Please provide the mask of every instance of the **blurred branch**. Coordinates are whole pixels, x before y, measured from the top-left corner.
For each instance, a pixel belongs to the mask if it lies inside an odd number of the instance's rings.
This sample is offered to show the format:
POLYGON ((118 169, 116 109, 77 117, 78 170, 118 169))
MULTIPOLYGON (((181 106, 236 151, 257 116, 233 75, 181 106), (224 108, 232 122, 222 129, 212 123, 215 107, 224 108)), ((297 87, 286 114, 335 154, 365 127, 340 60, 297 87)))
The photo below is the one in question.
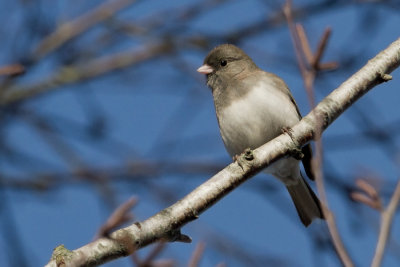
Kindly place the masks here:
MULTIPOLYGON (((285 24, 287 20, 285 14, 282 12, 278 12, 270 16, 264 18, 265 19, 249 25, 246 25, 237 31, 233 32, 226 36, 226 40, 229 42, 236 43, 241 40, 249 39, 253 36, 265 30, 277 27, 277 26, 285 24)), ((314 14, 320 14, 328 10, 332 10, 333 8, 337 8, 350 3, 345 1, 336 1, 326 0, 324 1, 311 1, 299 8, 292 9, 292 13, 294 18, 302 18, 311 16, 314 14)))
POLYGON ((71 148, 71 145, 66 142, 56 134, 57 131, 47 120, 37 116, 33 116, 33 113, 20 113, 22 118, 34 127, 34 128, 39 134, 42 138, 44 142, 48 144, 71 168, 71 169, 75 169, 84 168, 85 164, 84 163, 73 148, 71 148))
POLYGON ((381 262, 383 258, 385 247, 389 237, 392 224, 393 218, 400 200, 400 180, 396 187, 392 197, 386 209, 382 211, 381 216, 381 222, 378 240, 376 248, 375 253, 371 266, 373 267, 377 267, 381 266, 381 262))
POLYGON ((291 1, 287 1, 283 8, 283 12, 287 20, 291 34, 297 60, 304 83, 306 89, 310 100, 311 107, 315 106, 313 87, 314 81, 319 71, 326 70, 331 70, 337 68, 337 63, 335 62, 321 63, 322 55, 324 54, 331 31, 331 28, 326 28, 321 38, 320 39, 318 47, 315 53, 312 53, 307 36, 306 36, 304 28, 301 24, 295 24, 293 20, 293 13, 292 8, 291 1))
POLYGON ((355 201, 357 201, 366 205, 378 211, 382 212, 383 210, 382 202, 380 198, 378 193, 374 187, 364 179, 357 179, 356 182, 356 186, 363 192, 351 192, 351 198, 355 201))
POLYGON ((83 64, 62 67, 46 79, 44 79, 35 84, 31 84, 26 86, 15 86, 7 89, 0 99, 0 106, 5 106, 23 101, 47 92, 56 90, 62 85, 81 82, 110 72, 130 66, 160 55, 171 50, 171 46, 168 41, 157 44, 145 44, 140 49, 136 48, 94 59, 83 64))
POLYGON ((125 180, 135 180, 155 178, 164 173, 176 175, 210 174, 216 172, 225 166, 212 162, 208 163, 204 162, 180 162, 158 161, 142 161, 129 161, 116 167, 107 167, 91 168, 82 166, 74 170, 63 172, 47 172, 39 173, 35 175, 31 174, 26 178, 18 176, 8 176, 2 173, 2 182, 5 187, 12 189, 16 189, 45 190, 65 184, 74 182, 70 177, 76 177, 83 181, 89 180, 96 182, 92 177, 103 177, 97 181, 100 183, 125 180))
POLYGON ((110 232, 116 228, 121 226, 123 224, 132 220, 134 219, 133 214, 129 213, 130 209, 134 206, 135 206, 137 202, 137 198, 133 197, 128 200, 119 206, 110 216, 107 220, 100 228, 97 234, 96 235, 95 239, 97 239, 101 237, 108 237, 110 232))
POLYGON ((23 73, 25 70, 24 66, 23 66, 20 64, 12 64, 10 65, 4 66, 0 66, 0 76, 14 75, 18 75, 23 73))
MULTIPOLYGON (((181 48, 191 46, 208 48, 216 42, 237 42, 262 31, 269 27, 273 27, 284 22, 284 15, 279 13, 264 21, 244 26, 237 31, 217 36, 211 36, 193 35, 189 37, 180 38, 179 34, 182 30, 182 26, 176 26, 171 31, 164 35, 164 39, 157 43, 148 41, 138 49, 132 49, 90 60, 82 64, 74 64, 60 68, 45 78, 27 85, 21 84, 7 83, 0 88, 0 106, 6 106, 30 99, 36 96, 53 91, 64 85, 77 83, 103 75, 115 70, 125 68, 169 52, 175 47, 181 48), (172 34, 175 30, 176 34, 172 34)), ((60 47, 64 43, 109 18, 123 8, 134 2, 134 0, 109 0, 77 18, 63 24, 39 44, 33 55, 38 59, 60 47)), ((199 15, 215 6, 223 3, 227 0, 210 0, 205 3, 195 4, 188 8, 182 8, 178 14, 177 20, 182 23, 175 23, 180 25, 190 17, 199 15)), ((329 1, 306 6, 293 11, 294 16, 299 16, 327 9, 333 5, 329 1)), ((155 31, 159 27, 165 25, 164 17, 171 19, 170 12, 165 12, 152 17, 144 26, 146 32, 151 30, 155 31)), ((120 27, 124 29, 131 28, 126 23, 120 27)), ((340 6, 340 2, 334 4, 340 6)))
POLYGON ((201 243, 198 243, 194 251, 193 252, 189 262, 187 266, 190 267, 198 267, 204 252, 205 248, 205 243, 203 242, 199 242, 201 243))
POLYGON ((36 59, 40 59, 47 54, 53 51, 69 40, 84 32, 97 24, 110 18, 116 13, 125 7, 136 1, 134 0, 107 0, 101 4, 97 7, 91 10, 77 18, 62 24, 52 33, 41 41, 36 49, 34 53, 36 59))
POLYGON ((63 251, 65 256, 60 255, 60 253, 53 254, 52 259, 46 266, 55 266, 59 263, 74 266, 94 266, 116 258, 128 255, 134 251, 158 240, 188 242, 192 241, 189 237, 181 233, 181 228, 186 224, 198 218, 199 215, 241 184, 265 168, 270 164, 291 153, 312 139, 315 133, 325 129, 347 108, 376 85, 389 80, 389 73, 400 65, 400 38, 372 59, 361 69, 324 99, 305 117, 299 123, 293 127, 291 135, 283 134, 260 147, 252 151, 248 150, 239 157, 237 161, 231 164, 176 203, 142 222, 137 222, 127 227, 116 231, 110 234, 110 238, 101 238, 73 251, 63 251))
POLYGON ((174 260, 170 259, 166 259, 155 261, 156 257, 159 256, 166 246, 166 242, 158 242, 143 260, 139 259, 139 258, 136 252, 132 253, 131 257, 136 267, 171 267, 175 265, 174 260))

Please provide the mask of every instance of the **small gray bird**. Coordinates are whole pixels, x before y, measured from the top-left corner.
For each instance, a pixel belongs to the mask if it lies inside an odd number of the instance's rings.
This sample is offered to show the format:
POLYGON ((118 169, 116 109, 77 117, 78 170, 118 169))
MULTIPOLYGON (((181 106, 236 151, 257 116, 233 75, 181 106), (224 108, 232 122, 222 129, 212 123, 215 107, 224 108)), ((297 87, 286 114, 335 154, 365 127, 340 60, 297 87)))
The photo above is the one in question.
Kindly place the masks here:
MULTIPOLYGON (((288 129, 300 121, 301 117, 299 110, 288 87, 282 79, 275 75, 261 70, 243 50, 231 44, 223 44, 213 49, 206 57, 203 64, 197 71, 207 76, 207 85, 211 88, 221 135, 227 151, 233 157, 242 153, 247 148, 254 149, 266 143, 281 134, 284 129, 288 129)), ((270 165, 264 172, 271 174, 284 183, 294 203, 299 216, 304 225, 308 226, 314 218, 323 218, 319 200, 301 174, 298 160, 288 156, 270 165)), ((311 161, 312 153, 310 144, 301 148, 304 155, 302 160, 306 173, 310 179, 314 180, 311 170, 311 161)))

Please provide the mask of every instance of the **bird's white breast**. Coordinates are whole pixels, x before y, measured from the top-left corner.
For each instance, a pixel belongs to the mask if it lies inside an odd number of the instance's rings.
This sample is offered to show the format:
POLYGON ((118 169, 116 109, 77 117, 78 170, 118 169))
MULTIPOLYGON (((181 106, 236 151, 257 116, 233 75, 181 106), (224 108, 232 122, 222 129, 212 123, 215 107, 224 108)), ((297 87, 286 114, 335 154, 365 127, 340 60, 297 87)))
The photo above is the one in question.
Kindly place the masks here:
POLYGON ((262 145, 280 134, 283 127, 290 127, 297 123, 299 120, 296 108, 287 95, 283 92, 274 88, 272 83, 269 83, 264 80, 260 82, 247 93, 240 98, 235 100, 218 112, 220 131, 226 148, 231 156, 237 155, 243 152, 247 148, 253 149, 262 145))

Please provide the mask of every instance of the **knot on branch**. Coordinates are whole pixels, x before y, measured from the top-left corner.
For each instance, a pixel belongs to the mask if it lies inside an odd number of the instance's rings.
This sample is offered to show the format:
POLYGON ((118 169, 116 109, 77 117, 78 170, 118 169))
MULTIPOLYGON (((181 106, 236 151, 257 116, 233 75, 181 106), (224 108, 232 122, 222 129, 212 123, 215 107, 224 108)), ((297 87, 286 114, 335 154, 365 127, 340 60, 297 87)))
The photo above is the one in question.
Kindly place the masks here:
POLYGON ((71 258, 72 258, 73 252, 65 248, 63 244, 61 245, 60 245, 55 248, 54 248, 51 259, 56 261, 56 265, 59 266, 66 266, 66 262, 71 258))
POLYGON ((188 236, 184 234, 182 234, 180 229, 174 229, 167 233, 164 237, 167 241, 172 242, 176 242, 191 243, 192 241, 192 239, 188 236))
POLYGON ((383 73, 378 73, 378 79, 380 83, 387 82, 391 80, 392 80, 393 77, 391 75, 383 73))

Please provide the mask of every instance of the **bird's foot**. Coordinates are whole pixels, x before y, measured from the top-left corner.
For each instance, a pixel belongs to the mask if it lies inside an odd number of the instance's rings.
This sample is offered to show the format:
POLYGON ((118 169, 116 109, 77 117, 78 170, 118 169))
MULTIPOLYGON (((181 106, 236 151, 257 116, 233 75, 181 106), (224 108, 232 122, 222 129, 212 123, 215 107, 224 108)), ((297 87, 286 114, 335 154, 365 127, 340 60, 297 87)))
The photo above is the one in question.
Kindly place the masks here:
POLYGON ((233 158, 234 162, 235 160, 241 168, 243 171, 244 169, 243 159, 245 159, 246 161, 250 161, 254 159, 253 151, 249 148, 246 148, 242 154, 240 155, 235 155, 233 158), (243 154, 243 158, 241 157, 243 154))
POLYGON ((295 148, 291 150, 290 155, 292 157, 296 159, 297 160, 302 160, 304 157, 304 155, 301 149, 297 148, 295 148))
MULTIPOLYGON (((294 148, 289 155, 298 160, 299 160, 303 159, 304 155, 302 152, 302 150, 298 148, 294 148)), ((282 127, 281 131, 284 133, 288 134, 288 135, 294 142, 293 135, 293 130, 289 127, 282 127)))

